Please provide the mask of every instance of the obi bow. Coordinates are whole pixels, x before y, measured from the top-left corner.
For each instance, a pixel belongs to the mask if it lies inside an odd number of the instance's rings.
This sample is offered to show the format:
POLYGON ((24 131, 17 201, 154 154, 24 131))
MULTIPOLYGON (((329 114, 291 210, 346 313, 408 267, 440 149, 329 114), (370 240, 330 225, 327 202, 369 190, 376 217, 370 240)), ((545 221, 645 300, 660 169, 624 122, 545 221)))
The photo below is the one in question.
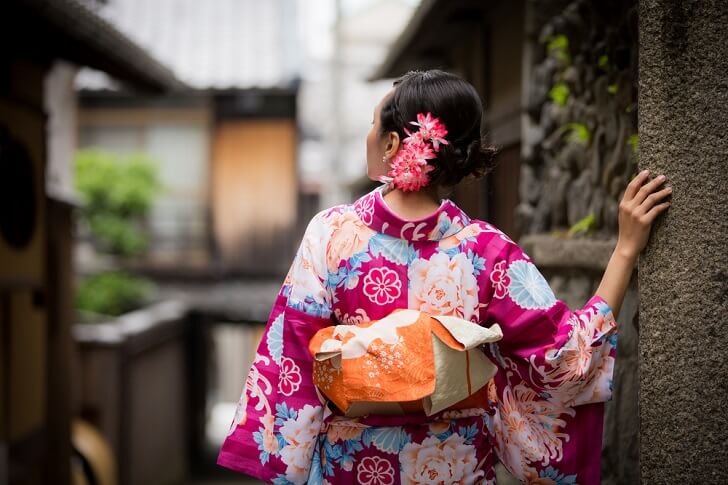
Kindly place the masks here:
POLYGON ((500 340, 503 335, 498 323, 486 328, 475 323, 453 316, 436 316, 414 310, 396 310, 382 319, 354 325, 337 325, 320 329, 310 341, 309 350, 313 358, 313 380, 318 389, 347 416, 353 417, 371 414, 400 415, 424 411, 428 416, 450 408, 459 408, 458 404, 468 404, 468 398, 475 395, 496 373, 497 368, 478 347, 483 344, 500 340))

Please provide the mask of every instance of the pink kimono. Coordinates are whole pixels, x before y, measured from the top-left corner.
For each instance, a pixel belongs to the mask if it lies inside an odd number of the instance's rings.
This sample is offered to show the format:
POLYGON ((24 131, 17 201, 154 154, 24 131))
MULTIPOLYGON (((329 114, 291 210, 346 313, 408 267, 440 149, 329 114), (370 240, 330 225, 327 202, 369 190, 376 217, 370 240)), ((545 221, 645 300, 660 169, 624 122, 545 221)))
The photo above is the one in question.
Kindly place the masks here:
MULTIPOLYGON (((492 224, 470 218, 450 200, 444 200, 437 211, 419 220, 402 220, 386 206, 382 186, 349 205, 341 205, 318 213, 310 222, 293 263, 279 293, 244 386, 230 430, 220 450, 217 464, 277 484, 416 484, 495 484, 494 464, 498 459, 522 482, 544 484, 599 484, 604 401, 610 398, 616 343, 616 323, 609 304, 596 294, 575 312, 556 297, 539 270, 517 244, 492 224), (424 415, 346 417, 339 415, 313 384, 309 341, 320 328, 337 324, 354 324, 383 318, 396 309, 415 309, 434 315, 453 315, 487 327, 497 323, 502 330, 502 339, 481 348, 498 368, 478 406, 424 415)), ((384 365, 407 365, 393 346, 384 365)))

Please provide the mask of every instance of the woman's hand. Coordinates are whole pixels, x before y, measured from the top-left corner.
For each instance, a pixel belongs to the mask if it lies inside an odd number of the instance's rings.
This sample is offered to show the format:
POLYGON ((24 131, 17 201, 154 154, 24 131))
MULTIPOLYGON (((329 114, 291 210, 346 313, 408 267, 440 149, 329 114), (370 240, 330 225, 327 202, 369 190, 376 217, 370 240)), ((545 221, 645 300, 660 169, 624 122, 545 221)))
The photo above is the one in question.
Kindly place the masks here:
POLYGON ((660 202, 673 191, 670 186, 661 190, 657 190, 666 179, 663 174, 648 181, 649 170, 642 170, 629 184, 619 205, 619 231, 617 249, 620 253, 630 257, 636 258, 646 245, 654 219, 669 207, 669 202, 660 202))

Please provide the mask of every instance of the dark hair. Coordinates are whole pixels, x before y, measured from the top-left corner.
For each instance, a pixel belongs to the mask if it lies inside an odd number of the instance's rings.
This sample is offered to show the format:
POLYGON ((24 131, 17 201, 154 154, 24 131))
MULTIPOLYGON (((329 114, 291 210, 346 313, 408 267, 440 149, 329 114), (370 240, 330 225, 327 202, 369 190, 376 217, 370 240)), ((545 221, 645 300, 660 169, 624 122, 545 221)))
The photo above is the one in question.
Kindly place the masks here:
POLYGON ((416 120, 416 114, 430 112, 444 123, 448 133, 445 138, 450 144, 440 146, 435 159, 428 160, 435 168, 430 173, 431 184, 449 186, 455 185, 467 176, 481 177, 491 171, 495 166, 496 147, 488 145, 484 142, 481 132, 481 126, 483 111, 481 99, 474 87, 468 82, 454 74, 436 69, 422 71, 410 71, 394 81, 394 91, 382 104, 380 115, 380 125, 379 136, 383 137, 387 132, 396 131, 402 140, 408 136, 404 131, 405 126, 411 132, 418 127, 408 123, 416 120))

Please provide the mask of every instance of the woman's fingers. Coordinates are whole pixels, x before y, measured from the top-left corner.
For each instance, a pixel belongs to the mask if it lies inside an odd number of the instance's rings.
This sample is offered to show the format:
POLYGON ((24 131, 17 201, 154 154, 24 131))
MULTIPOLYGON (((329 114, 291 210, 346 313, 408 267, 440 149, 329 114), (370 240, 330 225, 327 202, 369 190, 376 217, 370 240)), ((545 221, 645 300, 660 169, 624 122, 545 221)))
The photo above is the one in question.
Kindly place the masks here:
POLYGON ((670 202, 666 202, 659 204, 655 205, 645 214, 641 218, 643 223, 647 225, 651 225, 658 214, 659 214, 665 210, 670 206, 670 202))
POLYGON ((672 187, 667 187, 657 192, 654 192, 647 196, 645 198, 636 208, 635 211, 638 215, 646 214, 656 203, 672 193, 672 187))
POLYGON ((643 203, 647 197, 653 193, 666 179, 664 175, 659 175, 661 176, 656 177, 645 184, 639 189, 637 193, 633 199, 633 204, 639 205, 643 203))
POLYGON ((633 179, 628 185, 623 196, 623 201, 628 202, 633 199, 644 182, 647 179, 649 172, 648 170, 644 170, 636 176, 633 179))

